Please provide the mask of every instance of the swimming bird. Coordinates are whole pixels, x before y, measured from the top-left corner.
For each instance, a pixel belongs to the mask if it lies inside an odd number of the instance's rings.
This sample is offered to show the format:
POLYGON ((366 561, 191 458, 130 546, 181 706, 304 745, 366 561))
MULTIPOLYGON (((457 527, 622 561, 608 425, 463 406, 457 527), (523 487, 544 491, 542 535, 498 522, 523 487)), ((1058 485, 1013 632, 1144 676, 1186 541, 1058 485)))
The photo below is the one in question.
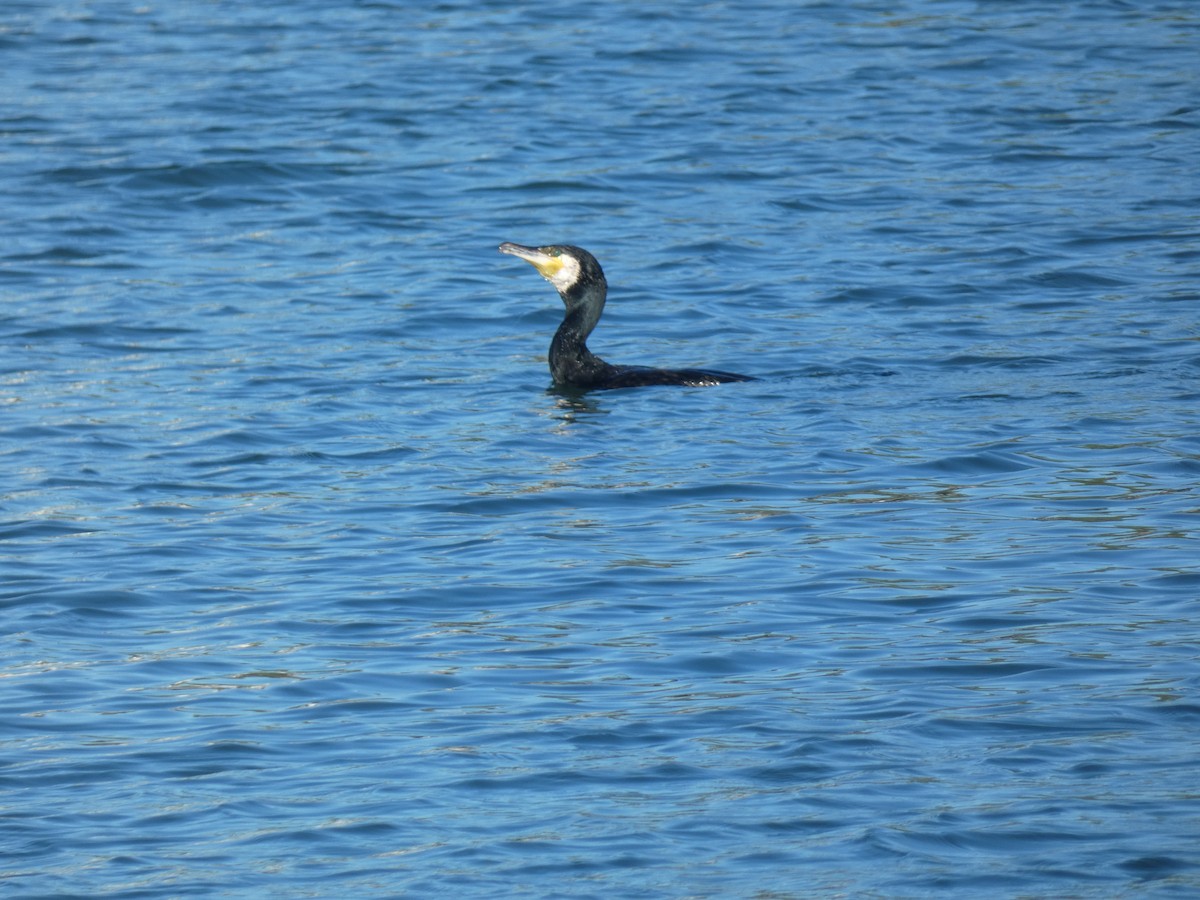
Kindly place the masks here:
POLYGON ((549 351, 549 369, 557 386, 581 389, 608 389, 656 385, 708 386, 729 382, 750 381, 751 377, 717 370, 695 369, 664 369, 640 366, 612 365, 591 352, 586 345, 586 340, 598 323, 605 304, 607 283, 600 265, 592 254, 581 248, 569 245, 531 247, 508 242, 499 245, 499 252, 513 255, 530 263, 556 288, 566 308, 565 316, 552 340, 549 351))

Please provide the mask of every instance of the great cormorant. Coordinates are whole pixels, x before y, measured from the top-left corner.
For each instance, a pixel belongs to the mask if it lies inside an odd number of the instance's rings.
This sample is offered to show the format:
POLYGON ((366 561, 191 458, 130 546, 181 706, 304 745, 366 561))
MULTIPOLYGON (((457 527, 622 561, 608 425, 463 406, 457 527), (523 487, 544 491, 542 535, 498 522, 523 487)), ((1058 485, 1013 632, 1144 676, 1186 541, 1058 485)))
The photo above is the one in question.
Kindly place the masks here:
POLYGON ((558 386, 582 389, 608 389, 656 385, 708 386, 729 382, 750 381, 751 377, 722 371, 701 369, 663 369, 639 366, 611 365, 587 349, 586 340, 599 320, 606 300, 607 284, 601 267, 591 253, 577 246, 555 245, 534 248, 506 242, 499 246, 500 252, 516 256, 530 263, 556 288, 566 307, 565 316, 550 345, 549 366, 554 381, 558 386))

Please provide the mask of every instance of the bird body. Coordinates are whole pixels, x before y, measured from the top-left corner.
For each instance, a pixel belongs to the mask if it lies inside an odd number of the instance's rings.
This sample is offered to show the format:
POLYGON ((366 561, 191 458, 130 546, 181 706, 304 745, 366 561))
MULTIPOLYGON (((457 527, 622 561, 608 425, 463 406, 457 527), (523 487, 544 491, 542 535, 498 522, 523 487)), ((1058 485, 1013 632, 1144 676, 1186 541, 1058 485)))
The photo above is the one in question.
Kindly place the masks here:
POLYGON ((499 248, 500 252, 516 256, 530 263, 556 288, 566 308, 565 315, 550 345, 549 365, 553 381, 560 386, 581 389, 609 389, 657 385, 708 386, 722 383, 754 380, 747 376, 715 370, 697 369, 663 369, 640 366, 621 366, 608 363, 589 350, 585 342, 598 323, 606 301, 607 283, 600 265, 588 251, 569 245, 553 245, 536 248, 505 242, 499 248))

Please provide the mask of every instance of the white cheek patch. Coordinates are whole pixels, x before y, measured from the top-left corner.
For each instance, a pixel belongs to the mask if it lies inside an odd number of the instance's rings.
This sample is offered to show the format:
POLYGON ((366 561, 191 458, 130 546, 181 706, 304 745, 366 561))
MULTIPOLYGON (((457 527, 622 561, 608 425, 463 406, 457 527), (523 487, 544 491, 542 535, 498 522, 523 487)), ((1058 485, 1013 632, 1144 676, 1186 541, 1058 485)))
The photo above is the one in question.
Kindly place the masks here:
POLYGON ((578 282, 581 273, 579 261, 571 256, 564 254, 557 259, 562 265, 552 274, 543 276, 557 289, 561 291, 566 290, 578 282))

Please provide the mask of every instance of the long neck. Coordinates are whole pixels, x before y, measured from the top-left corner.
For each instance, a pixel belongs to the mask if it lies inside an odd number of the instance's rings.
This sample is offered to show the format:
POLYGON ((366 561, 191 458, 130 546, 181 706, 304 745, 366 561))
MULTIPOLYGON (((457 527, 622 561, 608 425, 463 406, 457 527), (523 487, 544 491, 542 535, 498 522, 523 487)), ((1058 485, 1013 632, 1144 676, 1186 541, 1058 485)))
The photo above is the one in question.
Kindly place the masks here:
POLYGON ((598 281, 592 280, 583 281, 561 295, 567 311, 563 326, 571 322, 573 328, 579 333, 581 344, 590 335, 599 321, 605 305, 607 288, 602 278, 598 281))
POLYGON ((562 295, 567 308, 567 312, 550 345, 549 358, 550 370, 555 381, 564 384, 584 384, 612 368, 587 348, 586 340, 598 322, 605 303, 606 289, 603 284, 591 283, 562 295))

